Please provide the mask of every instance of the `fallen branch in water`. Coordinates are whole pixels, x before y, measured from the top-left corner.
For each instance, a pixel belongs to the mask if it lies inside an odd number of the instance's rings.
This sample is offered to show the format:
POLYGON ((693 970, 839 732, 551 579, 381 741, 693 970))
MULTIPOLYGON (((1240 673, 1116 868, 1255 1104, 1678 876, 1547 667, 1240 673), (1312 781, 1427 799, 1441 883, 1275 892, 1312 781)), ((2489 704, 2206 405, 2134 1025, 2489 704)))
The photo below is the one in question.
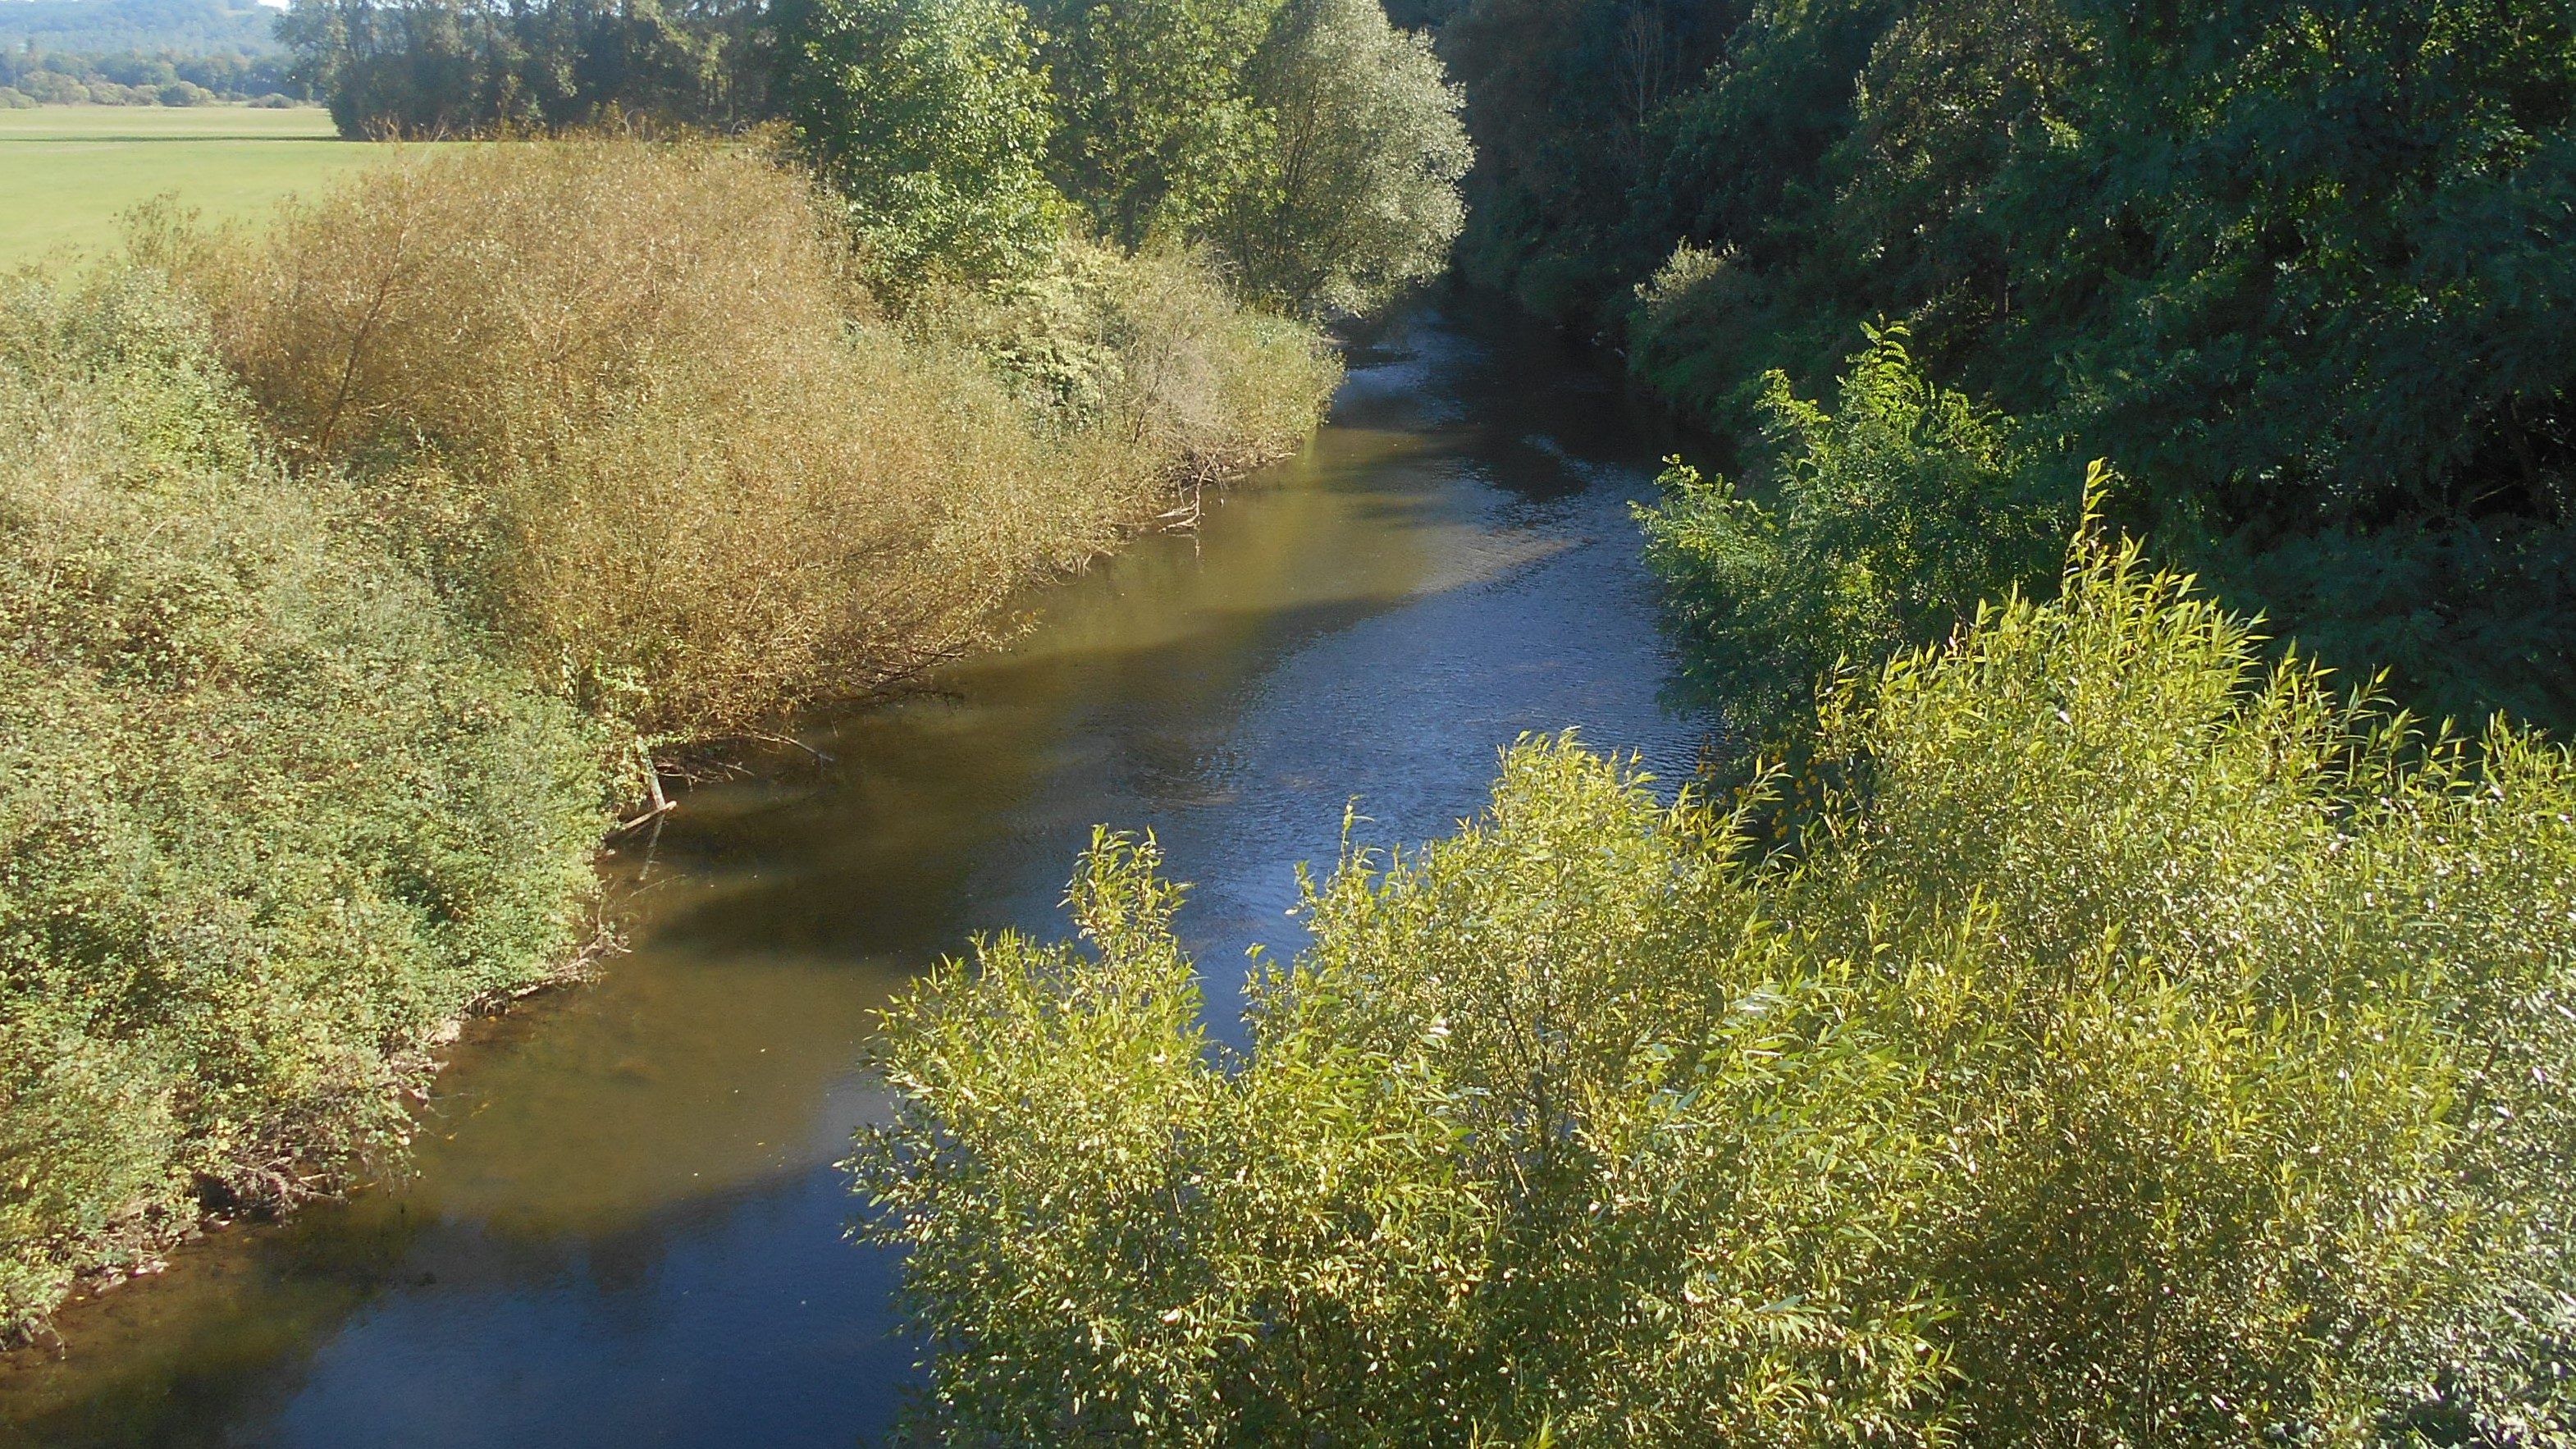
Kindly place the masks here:
POLYGON ((647 792, 652 804, 651 808, 635 817, 617 824, 608 833, 611 838, 624 834, 650 821, 656 820, 676 808, 676 803, 667 796, 661 784, 660 767, 653 758, 649 748, 642 739, 637 739, 635 746, 647 792))

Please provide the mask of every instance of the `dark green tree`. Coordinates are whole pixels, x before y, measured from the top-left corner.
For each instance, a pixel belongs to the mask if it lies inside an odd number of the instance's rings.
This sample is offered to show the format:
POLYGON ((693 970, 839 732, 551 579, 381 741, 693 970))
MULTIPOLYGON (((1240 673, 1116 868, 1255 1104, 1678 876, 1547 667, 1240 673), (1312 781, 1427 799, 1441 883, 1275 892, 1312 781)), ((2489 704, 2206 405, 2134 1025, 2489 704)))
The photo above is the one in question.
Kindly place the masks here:
POLYGON ((879 269, 898 282, 915 283, 935 273, 985 277, 1021 274, 1052 252, 1069 210, 1042 170, 1054 117, 1024 10, 1003 0, 805 0, 785 12, 791 56, 790 111, 799 139, 849 205, 853 228, 879 269))
POLYGON ((1256 181, 1274 134, 1251 88, 1248 70, 1271 29, 1282 0, 1049 0, 1035 10, 1059 123, 1050 141, 1052 173, 1062 190, 1090 210, 1104 236, 1131 250, 1153 240, 1180 242, 1205 236, 1233 196, 1256 181))
POLYGON ((298 0, 276 27, 296 57, 295 78, 326 101, 343 136, 477 134, 499 127, 571 127, 632 122, 731 130, 769 115, 774 46, 764 8, 754 0, 711 0, 667 7, 658 0, 562 0, 509 4, 494 0, 298 0))

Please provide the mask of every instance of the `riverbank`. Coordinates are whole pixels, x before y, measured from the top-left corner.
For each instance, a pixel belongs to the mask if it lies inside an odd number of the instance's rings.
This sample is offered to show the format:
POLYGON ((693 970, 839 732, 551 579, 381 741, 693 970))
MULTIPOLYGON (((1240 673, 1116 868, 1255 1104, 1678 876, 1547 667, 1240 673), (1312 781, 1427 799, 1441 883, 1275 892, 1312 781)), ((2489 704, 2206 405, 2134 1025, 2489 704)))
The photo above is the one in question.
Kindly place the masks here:
POLYGON ((1198 487, 1285 452, 1309 432, 1338 368, 1311 330, 1242 309, 1193 258, 1071 250, 1035 294, 896 314, 858 284, 811 184, 743 147, 579 140, 482 146, 368 173, 248 238, 147 221, 127 262, 78 275, 20 274, 0 366, 14 428, 0 458, 0 610, 21 642, 0 699, 17 726, 0 778, 0 950, 8 953, 0 1151, 19 1167, 0 1205, 0 1322, 31 1333, 77 1280, 148 1269, 204 1215, 282 1209, 399 1159, 416 1127, 405 1111, 466 1010, 550 979, 599 928, 593 860, 610 812, 659 794, 652 754, 761 736, 817 703, 873 697, 1012 634, 1011 596, 1112 549, 1198 487))

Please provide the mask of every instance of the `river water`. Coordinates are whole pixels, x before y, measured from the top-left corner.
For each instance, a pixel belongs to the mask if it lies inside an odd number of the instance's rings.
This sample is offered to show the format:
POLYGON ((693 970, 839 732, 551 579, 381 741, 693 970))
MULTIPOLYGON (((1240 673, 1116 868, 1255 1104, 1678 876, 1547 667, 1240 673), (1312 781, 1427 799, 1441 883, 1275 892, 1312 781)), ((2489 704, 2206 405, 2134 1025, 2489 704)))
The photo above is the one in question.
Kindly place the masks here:
POLYGON ((1404 844, 1447 831, 1480 807, 1500 748, 1521 733, 1578 727, 1594 745, 1637 751, 1666 780, 1690 769, 1702 728, 1657 703, 1666 672, 1627 502, 1646 496, 1667 425, 1621 391, 1615 372, 1539 330, 1424 314, 1355 350, 1332 420, 1305 454, 1215 498, 1197 534, 1158 536, 1028 601, 1039 622, 1014 648, 948 670, 931 694, 818 726, 804 737, 828 762, 793 755, 743 781, 697 790, 648 854, 633 841, 610 866, 631 889, 633 946, 594 985, 535 998, 462 1044, 437 1085, 406 1175, 274 1226, 229 1228, 174 1256, 172 1270, 68 1308, 60 1342, 0 1362, 0 1445, 847 1445, 882 1433, 915 1371, 890 1303, 894 1262, 843 1237, 855 1204, 833 1162, 880 1101, 855 1066, 870 1010, 926 963, 1006 925, 1060 935, 1062 883, 1094 823, 1154 830, 1192 895, 1182 926, 1208 979, 1211 1013, 1231 1024, 1248 946, 1294 951, 1294 865, 1332 860, 1346 804, 1356 798, 1366 841, 1404 844))

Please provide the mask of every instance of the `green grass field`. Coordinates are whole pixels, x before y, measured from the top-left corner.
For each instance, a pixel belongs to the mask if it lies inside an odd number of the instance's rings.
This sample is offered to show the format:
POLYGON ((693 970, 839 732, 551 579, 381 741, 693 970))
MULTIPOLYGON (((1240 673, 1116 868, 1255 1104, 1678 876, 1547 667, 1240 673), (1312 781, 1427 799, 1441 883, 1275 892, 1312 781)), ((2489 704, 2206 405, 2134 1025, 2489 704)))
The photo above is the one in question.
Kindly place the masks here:
POLYGON ((48 106, 0 112, 0 266, 75 254, 97 255, 118 241, 117 217, 131 207, 167 192, 211 222, 258 219, 284 196, 317 191, 354 167, 381 163, 403 148, 336 140, 327 113, 317 108, 48 106))

